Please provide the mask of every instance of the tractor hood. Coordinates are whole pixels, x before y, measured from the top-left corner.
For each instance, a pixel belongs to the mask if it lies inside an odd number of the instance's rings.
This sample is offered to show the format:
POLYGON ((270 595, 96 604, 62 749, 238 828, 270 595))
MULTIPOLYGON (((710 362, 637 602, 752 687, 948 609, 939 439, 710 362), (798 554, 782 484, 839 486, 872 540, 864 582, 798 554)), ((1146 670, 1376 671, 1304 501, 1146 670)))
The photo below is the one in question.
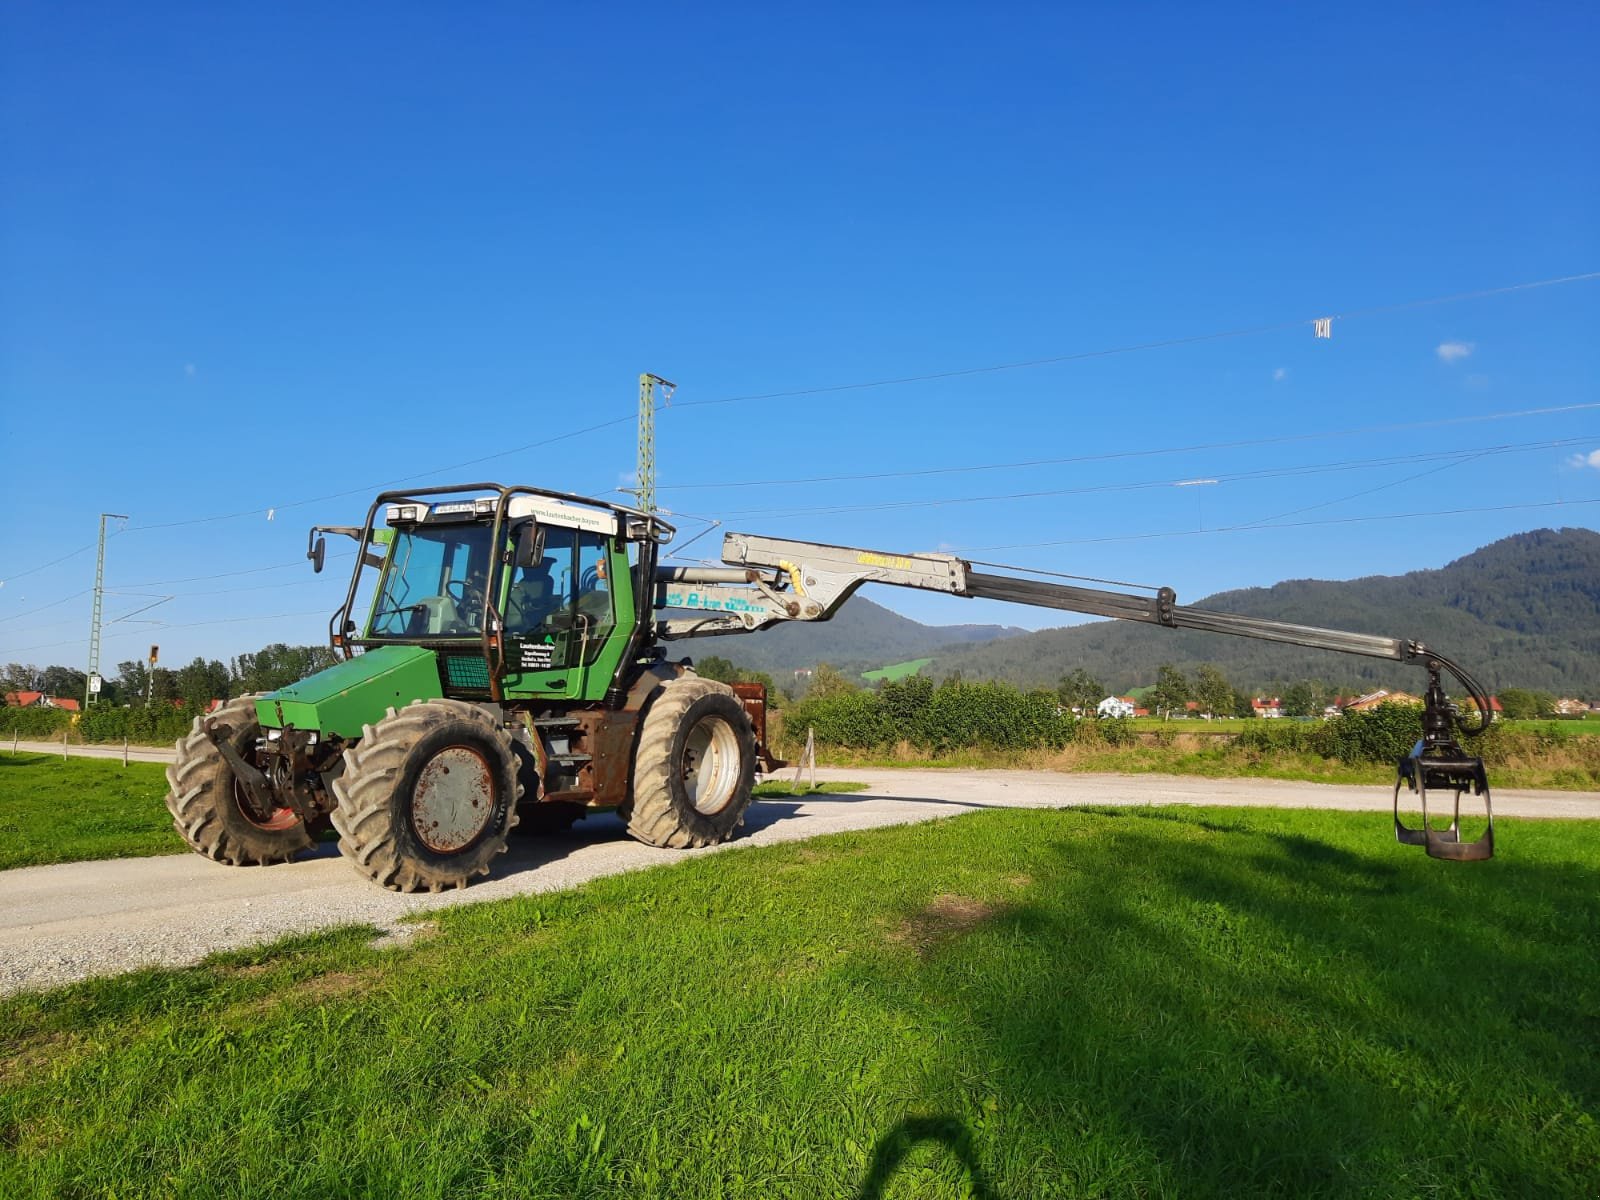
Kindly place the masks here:
POLYGON ((436 656, 432 650, 414 646, 380 646, 286 687, 256 698, 257 717, 264 728, 293 727, 348 738, 360 738, 364 725, 380 720, 390 707, 403 707, 417 699, 436 699, 442 696, 436 656))

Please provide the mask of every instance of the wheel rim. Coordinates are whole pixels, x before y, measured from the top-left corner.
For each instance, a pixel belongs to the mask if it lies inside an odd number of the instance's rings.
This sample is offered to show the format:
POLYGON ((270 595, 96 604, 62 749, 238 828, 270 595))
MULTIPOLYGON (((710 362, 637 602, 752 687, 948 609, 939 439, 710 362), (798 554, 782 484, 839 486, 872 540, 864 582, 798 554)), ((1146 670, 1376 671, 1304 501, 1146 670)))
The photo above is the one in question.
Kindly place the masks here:
POLYGON ((296 826, 300 819, 297 813, 290 807, 280 807, 272 810, 265 820, 262 819, 242 783, 233 779, 233 794, 236 808, 245 821, 255 828, 269 832, 280 832, 296 826))
POLYGON ((463 746, 450 746, 435 754, 420 770, 412 795, 412 822, 420 842, 437 853, 452 853, 462 850, 480 837, 492 820, 495 804, 495 775, 487 758, 477 750, 463 746))
POLYGON ((728 806, 736 794, 741 768, 739 739, 732 725, 723 718, 708 715, 692 726, 685 740, 681 776, 686 796, 697 812, 713 815, 728 806))

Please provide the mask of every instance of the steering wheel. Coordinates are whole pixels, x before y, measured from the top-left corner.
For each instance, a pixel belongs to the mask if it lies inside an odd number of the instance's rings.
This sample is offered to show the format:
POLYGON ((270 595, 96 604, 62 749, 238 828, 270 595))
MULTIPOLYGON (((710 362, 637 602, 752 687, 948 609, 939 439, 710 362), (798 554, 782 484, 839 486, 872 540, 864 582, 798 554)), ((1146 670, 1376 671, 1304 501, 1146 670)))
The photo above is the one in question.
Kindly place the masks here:
POLYGON ((599 585, 599 574, 597 568, 592 565, 585 568, 582 572, 580 580, 580 592, 586 592, 596 590, 599 585))
POLYGON ((452 579, 445 584, 444 591, 459 607, 470 610, 482 605, 483 593, 477 585, 468 580, 452 579))

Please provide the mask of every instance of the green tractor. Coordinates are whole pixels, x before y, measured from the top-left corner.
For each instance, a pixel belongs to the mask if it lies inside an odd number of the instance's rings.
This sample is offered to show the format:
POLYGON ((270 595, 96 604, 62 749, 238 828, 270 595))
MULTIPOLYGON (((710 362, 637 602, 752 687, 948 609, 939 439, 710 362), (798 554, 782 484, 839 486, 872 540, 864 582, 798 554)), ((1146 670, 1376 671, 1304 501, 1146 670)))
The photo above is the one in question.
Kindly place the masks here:
POLYGON ((1398 765, 1394 796, 1395 837, 1439 859, 1475 862, 1493 854, 1492 808, 1484 765, 1457 741, 1487 729, 1488 695, 1461 667, 1421 640, 1315 627, 1181 605, 1171 587, 1149 588, 1147 595, 1058 582, 1075 576, 1010 567, 998 574, 950 554, 889 552, 731 532, 724 535, 721 566, 663 566, 657 558, 675 531, 655 514, 536 488, 480 484, 379 495, 362 527, 313 527, 307 556, 322 570, 327 532, 356 540, 357 562, 344 602, 330 621, 330 639, 345 661, 288 688, 234 701, 197 723, 178 748, 168 803, 180 832, 199 853, 236 865, 285 861, 306 849, 326 821, 338 831, 341 850, 363 874, 401 892, 458 887, 487 872, 513 826, 559 827, 595 810, 616 810, 636 839, 661 847, 701 847, 728 839, 744 819, 758 763, 767 764, 764 688, 701 680, 686 661, 670 662, 661 644, 672 639, 757 632, 791 621, 826 621, 865 582, 998 600, 1160 626, 1232 635, 1418 665, 1428 673, 1421 739, 1398 765), (1481 837, 1462 835, 1462 797, 1480 797, 1487 818, 1481 837), (1472 699, 1477 720, 1469 725, 1442 685, 1452 674, 1472 699), (1422 824, 1406 825, 1399 804, 1406 788, 1421 799, 1422 824), (1430 796, 1449 796, 1451 825, 1429 824, 1430 796))
POLYGON ((288 861, 307 849, 331 821, 342 852, 361 873, 393 891, 437 891, 488 873, 514 825, 558 829, 593 811, 616 810, 633 836, 651 845, 681 848, 721 843, 742 823, 765 742, 766 692, 757 685, 730 686, 697 677, 687 662, 670 663, 656 637, 658 550, 675 531, 653 514, 536 488, 479 484, 379 495, 361 527, 314 527, 307 555, 321 572, 330 532, 356 541, 357 562, 343 603, 330 621, 330 640, 345 660, 290 687, 237 699, 195 723, 169 771, 168 805, 180 833, 196 851, 238 866, 288 861))

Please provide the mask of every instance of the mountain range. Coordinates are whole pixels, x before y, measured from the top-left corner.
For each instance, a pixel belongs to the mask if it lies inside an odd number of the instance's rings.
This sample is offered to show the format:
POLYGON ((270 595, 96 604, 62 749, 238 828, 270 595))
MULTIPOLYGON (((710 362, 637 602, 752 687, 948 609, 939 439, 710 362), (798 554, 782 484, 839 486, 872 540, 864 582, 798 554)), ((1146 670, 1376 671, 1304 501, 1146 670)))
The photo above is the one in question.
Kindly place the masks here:
MULTIPOLYGON (((1295 580, 1179 602, 1244 615, 1424 641, 1460 663, 1491 690, 1514 686, 1600 698, 1600 532, 1579 528, 1537 530, 1501 539, 1437 569, 1343 581, 1295 580)), ((932 674, 1050 686, 1076 667, 1083 667, 1114 692, 1151 684, 1163 662, 1188 670, 1202 663, 1216 664, 1237 687, 1268 689, 1312 677, 1349 690, 1419 684, 1415 668, 1393 662, 1302 649, 1224 635, 1169 631, 1138 623, 1106 621, 1032 632, 994 625, 929 626, 901 617, 857 595, 828 624, 786 626, 755 635, 720 640, 706 651, 778 677, 825 661, 852 673, 914 658, 933 657, 932 674)))

